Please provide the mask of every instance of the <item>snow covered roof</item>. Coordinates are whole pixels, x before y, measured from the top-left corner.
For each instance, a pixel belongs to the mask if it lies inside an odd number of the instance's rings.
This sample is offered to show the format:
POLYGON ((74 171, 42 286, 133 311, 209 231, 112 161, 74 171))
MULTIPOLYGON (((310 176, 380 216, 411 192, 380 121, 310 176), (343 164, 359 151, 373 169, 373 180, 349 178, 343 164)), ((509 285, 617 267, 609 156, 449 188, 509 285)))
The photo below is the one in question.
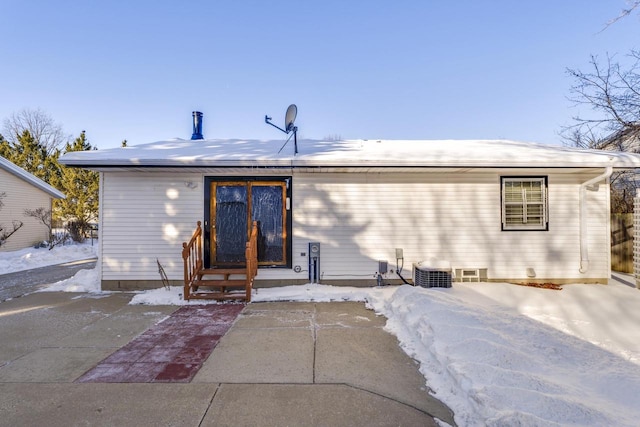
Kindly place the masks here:
POLYGON ((0 156, 0 168, 25 181, 37 188, 45 192, 51 196, 58 199, 64 199, 66 196, 61 192, 35 176, 4 158, 0 156))
POLYGON ((468 167, 494 168, 515 167, 541 168, 554 167, 612 167, 618 169, 640 168, 640 155, 623 152, 578 149, 561 146, 501 140, 346 140, 334 141, 312 140, 298 140, 299 153, 294 156, 293 141, 289 141, 287 146, 279 153, 285 141, 279 140, 190 140, 174 139, 134 146, 102 150, 69 152, 58 160, 65 165, 100 169, 106 167, 291 167, 295 168, 314 167, 468 167))

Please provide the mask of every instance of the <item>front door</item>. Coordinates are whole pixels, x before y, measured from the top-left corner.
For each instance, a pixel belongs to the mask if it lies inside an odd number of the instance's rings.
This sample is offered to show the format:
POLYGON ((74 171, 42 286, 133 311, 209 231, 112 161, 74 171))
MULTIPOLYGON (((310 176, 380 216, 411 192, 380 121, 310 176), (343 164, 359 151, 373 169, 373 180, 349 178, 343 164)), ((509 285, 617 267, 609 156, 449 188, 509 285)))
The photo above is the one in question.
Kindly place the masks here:
POLYGON ((210 245, 211 265, 229 266, 245 264, 245 248, 252 222, 258 221, 258 265, 281 266, 287 265, 287 188, 286 181, 239 180, 237 181, 210 181, 210 222, 211 226, 209 243, 210 245))

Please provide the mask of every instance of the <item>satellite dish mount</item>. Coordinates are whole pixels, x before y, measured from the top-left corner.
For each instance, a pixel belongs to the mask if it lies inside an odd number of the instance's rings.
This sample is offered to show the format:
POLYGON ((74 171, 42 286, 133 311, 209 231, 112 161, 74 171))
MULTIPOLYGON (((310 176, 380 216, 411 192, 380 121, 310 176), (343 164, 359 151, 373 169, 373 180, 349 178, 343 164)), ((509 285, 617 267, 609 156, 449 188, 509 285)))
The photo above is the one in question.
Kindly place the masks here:
MULTIPOLYGON (((294 124, 297 114, 297 108, 295 104, 291 104, 287 109, 285 116, 285 125, 284 129, 279 127, 271 122, 272 118, 265 114, 265 123, 269 124, 279 130, 288 135, 293 132, 294 142, 294 155, 298 154, 297 143, 297 132, 298 128, 294 124)), ((285 143, 281 148, 279 152, 281 151, 288 142, 290 138, 290 136, 285 143)))

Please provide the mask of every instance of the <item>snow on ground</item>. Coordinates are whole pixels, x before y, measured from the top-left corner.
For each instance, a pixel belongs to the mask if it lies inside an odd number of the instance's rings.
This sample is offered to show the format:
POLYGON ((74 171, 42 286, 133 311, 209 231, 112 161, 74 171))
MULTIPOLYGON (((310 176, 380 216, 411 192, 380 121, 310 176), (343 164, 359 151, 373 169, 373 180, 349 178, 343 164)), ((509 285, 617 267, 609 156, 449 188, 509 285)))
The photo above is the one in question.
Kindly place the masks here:
MULTIPOLYGON (((640 368, 625 357, 605 350, 583 339, 567 335, 559 330, 522 315, 512 306, 488 303, 475 289, 489 285, 495 292, 508 291, 512 284, 456 284, 452 290, 421 289, 405 286, 398 289, 391 298, 372 299, 371 306, 389 319, 386 328, 397 336, 403 349, 420 363, 420 369, 436 396, 452 408, 458 425, 533 426, 566 425, 595 426, 611 425, 622 426, 636 425, 640 412, 640 368)), ((556 306, 570 292, 535 289, 531 288, 522 293, 536 298, 542 305, 551 300, 556 306)), ((640 304, 640 293, 629 287, 628 294, 640 304)), ((591 293, 585 284, 582 290, 585 294, 591 293)), ((602 329, 594 321, 593 328, 602 329)))
MULTIPOLYGON (((9 252, 0 252, 0 275, 53 265, 82 260, 96 258, 97 247, 87 242, 82 244, 74 244, 54 247, 51 251, 47 248, 30 248, 9 252)), ((100 284, 97 269, 88 270, 84 269, 79 271, 74 277, 51 285, 43 290, 48 291, 89 292, 100 292, 100 284)))
MULTIPOLYGON (((609 285, 567 285, 560 291, 497 283, 455 283, 450 289, 426 289, 409 286, 374 288, 334 287, 314 284, 254 290, 254 301, 365 301, 368 306, 387 318, 386 330, 396 335, 404 351, 419 362, 421 371, 434 395, 454 410, 456 423, 462 426, 636 426, 640 416, 640 291, 616 280, 609 285)), ((130 304, 194 304, 180 300, 181 287, 137 293, 130 304)), ((52 285, 48 290, 99 291, 98 278, 93 270, 83 270, 71 279, 52 285)))
POLYGON ((84 269, 77 272, 74 276, 69 279, 57 282, 43 289, 39 290, 39 292, 75 292, 98 293, 111 293, 101 291, 100 286, 100 282, 97 268, 92 269, 84 269))
POLYGON ((57 264, 74 261, 87 259, 96 257, 97 246, 93 246, 89 243, 55 246, 51 251, 47 248, 28 248, 16 251, 6 252, 0 252, 0 275, 57 264))

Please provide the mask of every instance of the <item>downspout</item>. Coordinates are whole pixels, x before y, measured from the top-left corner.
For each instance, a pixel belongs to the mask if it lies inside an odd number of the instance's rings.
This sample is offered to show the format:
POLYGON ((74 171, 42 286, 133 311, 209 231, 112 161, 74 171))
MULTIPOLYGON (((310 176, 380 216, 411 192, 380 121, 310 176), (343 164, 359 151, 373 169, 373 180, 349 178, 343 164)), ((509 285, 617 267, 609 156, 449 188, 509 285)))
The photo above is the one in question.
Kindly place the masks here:
POLYGON ((103 268, 102 263, 103 259, 103 243, 104 241, 103 236, 104 210, 104 190, 105 172, 100 171, 99 174, 99 194, 98 217, 98 231, 97 254, 98 259, 96 264, 100 286, 100 290, 103 290, 103 268))
POLYGON ((580 214, 580 264, 579 273, 586 273, 589 268, 588 239, 587 220, 588 220, 586 200, 586 192, 588 187, 610 177, 613 171, 613 167, 609 166, 605 169, 604 173, 589 180, 581 184, 579 192, 580 214))

